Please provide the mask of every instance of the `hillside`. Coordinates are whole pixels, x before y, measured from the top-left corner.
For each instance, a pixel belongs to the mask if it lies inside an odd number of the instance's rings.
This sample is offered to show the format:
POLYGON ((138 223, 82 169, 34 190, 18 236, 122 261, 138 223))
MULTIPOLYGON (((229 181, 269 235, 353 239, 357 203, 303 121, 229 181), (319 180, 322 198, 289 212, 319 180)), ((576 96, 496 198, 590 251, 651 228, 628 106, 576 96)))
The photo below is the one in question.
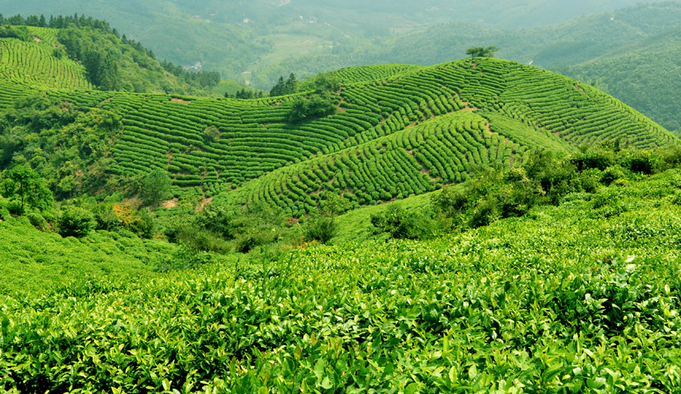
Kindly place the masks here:
MULTIPOLYGON (((98 171, 125 179, 146 174, 155 167, 169 172, 176 196, 191 194, 207 197, 234 190, 225 197, 239 205, 263 201, 294 216, 301 216, 315 209, 327 193, 343 195, 354 204, 365 205, 421 193, 465 180, 475 165, 495 163, 503 167, 522 162, 526 151, 538 149, 569 152, 581 145, 621 139, 641 148, 667 145, 676 139, 670 133, 620 102, 591 87, 553 73, 507 61, 490 59, 472 59, 423 68, 392 66, 341 71, 341 75, 362 75, 363 82, 348 83, 327 98, 337 107, 334 114, 292 122, 289 115, 297 104, 315 98, 313 93, 253 100, 211 99, 134 93, 92 92, 85 94, 50 91, 44 99, 58 104, 66 100, 87 113, 88 106, 115 118, 101 136, 110 142, 98 149, 98 171), (370 81, 367 74, 383 78, 392 70, 402 70, 389 78, 370 81)), ((36 154, 16 144, 5 146, 4 156, 32 162, 36 154)), ((92 158, 84 157, 71 163, 83 163, 80 169, 87 176, 93 172, 92 158)), ((74 125, 88 121, 76 116, 74 125)), ((46 168, 60 168, 59 163, 46 168)))
POLYGON ((672 131, 681 131, 681 118, 678 110, 681 106, 681 102, 678 93, 681 89, 680 81, 677 77, 681 71, 681 29, 677 28, 649 38, 637 41, 592 60, 580 64, 555 68, 559 73, 586 81, 591 81, 600 89, 625 101, 630 105, 672 131))
POLYGON ((388 38, 373 46, 337 46, 334 53, 315 56, 297 56, 255 72, 267 72, 272 75, 285 75, 293 69, 300 77, 345 67, 369 64, 396 63, 431 65, 464 57, 467 48, 475 46, 500 46, 499 57, 545 68, 574 77, 582 77, 581 81, 586 83, 598 81, 599 87, 652 118, 670 130, 676 130, 681 120, 673 104, 677 89, 675 83, 679 64, 675 61, 678 50, 678 30, 681 26, 681 2, 661 2, 634 6, 603 14, 582 16, 559 24, 528 29, 499 29, 472 23, 451 23, 434 26, 424 30, 388 38))
MULTIPOLYGON (((331 393, 420 394, 459 393, 677 393, 681 387, 681 139, 632 107, 586 83, 533 66, 507 60, 478 57, 430 65, 390 64, 340 68, 299 82, 291 75, 269 97, 228 98, 239 87, 228 80, 208 89, 212 74, 184 72, 98 20, 77 17, 17 18, 0 29, 0 393, 331 393)), ((150 4, 169 15, 218 6, 249 7, 265 16, 311 4, 313 0, 181 3, 153 0, 135 5, 122 0, 133 21, 143 19, 150 4)), ((616 77, 626 55, 663 53, 666 44, 656 44, 667 32, 652 23, 617 23, 607 33, 659 38, 645 45, 633 40, 598 63, 579 63, 600 72, 609 63, 616 77)), ((541 11, 547 0, 526 3, 527 16, 541 11)), ((583 40, 600 28, 572 34, 583 40)), ((96 0, 89 6, 109 8, 113 5, 96 0)), ((332 14, 357 1, 328 8, 332 14)), ((416 10, 425 4, 398 0, 416 10)), ((670 65, 676 62, 675 51, 664 58, 670 65)), ((254 33, 244 28, 235 41, 254 33)), ((546 58, 561 58, 561 53, 548 51, 546 58)), ((365 5, 383 12, 380 2, 365 5)), ((508 12, 509 1, 497 5, 508 12)))
POLYGON ((84 239, 49 240, 47 257, 42 245, 26 248, 6 247, 5 240, 17 234, 40 238, 44 235, 22 221, 0 222, 0 272, 16 272, 17 265, 35 277, 6 276, 0 291, 0 372, 0 387, 10 392, 76 391, 153 392, 307 392, 358 391, 426 393, 449 392, 625 392, 629 393, 674 392, 681 384, 678 371, 681 354, 679 343, 681 284, 678 274, 678 243, 681 235, 680 174, 678 169, 651 177, 571 196, 559 206, 534 209, 525 217, 498 221, 490 226, 425 241, 380 239, 337 246, 304 246, 276 259, 240 259, 162 275, 135 261, 110 265, 109 253, 123 254, 142 249, 139 242, 97 234, 84 239), (49 272, 77 268, 89 269, 91 275, 64 282, 49 272), (50 260, 54 253, 101 260, 94 265, 79 261, 61 266, 50 260))
POLYGON ((209 95, 211 88, 219 82, 220 76, 214 73, 189 73, 169 63, 159 63, 153 52, 143 47, 137 42, 119 36, 118 32, 110 28, 106 22, 80 17, 67 20, 51 18, 50 22, 55 28, 35 26, 2 26, 6 33, 0 35, 0 83, 7 85, 7 89, 15 89, 11 85, 22 85, 28 88, 74 90, 85 91, 94 89, 137 92, 164 93, 182 93, 198 95, 209 95))
MULTIPOLYGON (((114 3, 98 0, 57 0, 47 3, 36 0, 21 1, 0 0, 0 9, 5 16, 17 14, 71 15, 78 13, 106 19, 130 37, 150 47, 162 58, 184 66, 200 61, 207 69, 221 72, 225 78, 241 81, 243 72, 253 72, 247 76, 261 89, 269 89, 279 76, 302 71, 305 67, 300 66, 287 69, 277 74, 266 69, 290 57, 326 55, 336 53, 336 48, 375 48, 378 40, 448 22, 473 22, 485 27, 508 28, 543 26, 564 21, 583 14, 609 11, 639 3, 635 0, 612 0, 559 2, 544 0, 519 3, 511 0, 478 2, 430 0, 424 2, 379 0, 371 2, 347 1, 342 2, 299 0, 290 1, 260 0, 245 2, 206 1, 189 3, 176 0, 150 0, 143 3, 129 0, 119 0, 114 3)), ((369 64, 369 61, 310 70, 309 75, 346 66, 369 64)), ((389 63, 412 63, 394 57, 389 63)), ((427 64, 433 64, 455 59, 448 57, 427 64)))

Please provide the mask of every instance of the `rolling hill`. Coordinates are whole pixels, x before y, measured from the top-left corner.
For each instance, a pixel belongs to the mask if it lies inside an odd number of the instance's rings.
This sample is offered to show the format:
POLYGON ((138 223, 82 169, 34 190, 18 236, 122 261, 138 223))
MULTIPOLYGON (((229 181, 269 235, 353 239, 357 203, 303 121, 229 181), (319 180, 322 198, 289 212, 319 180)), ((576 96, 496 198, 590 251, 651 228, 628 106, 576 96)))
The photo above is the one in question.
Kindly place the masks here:
POLYGON ((678 110, 681 106, 681 100, 678 93, 681 89, 681 83, 677 77, 681 71, 681 29, 677 28, 655 36, 637 41, 612 51, 595 59, 574 65, 558 67, 553 67, 556 71, 583 81, 591 81, 600 89, 625 101, 630 105, 672 131, 681 131, 681 118, 678 110))
MULTIPOLYGON (((623 139, 640 148, 662 146, 677 141, 670 133, 621 102, 575 80, 535 68, 508 61, 489 59, 469 59, 427 67, 391 65, 347 69, 328 74, 342 82, 341 88, 326 99, 335 107, 334 114, 297 121, 289 119, 295 106, 316 96, 314 92, 253 100, 217 99, 119 92, 48 90, 42 96, 55 103, 69 103, 86 112, 93 108, 120 120, 120 127, 107 131, 108 146, 96 149, 107 159, 104 172, 124 179, 142 175, 154 167, 169 172, 176 196, 194 194, 204 197, 219 196, 237 205, 264 203, 297 217, 313 212, 329 195, 340 195, 356 206, 378 203, 435 190, 468 179, 471 170, 478 165, 508 166, 520 163, 529 150, 573 151, 582 145, 623 139)), ((4 157, 31 162, 43 154, 17 144, 5 146, 4 157)), ((6 103, 21 95, 30 96, 43 89, 30 87, 30 81, 5 90, 1 100, 6 103)), ((92 162, 83 157, 80 173, 93 172, 92 162)), ((27 50, 25 64, 29 64, 35 50, 27 50)), ((13 85, 11 75, 2 82, 13 85)), ((76 176, 78 169, 63 176, 76 176)))
MULTIPOLYGON (((142 393, 449 393, 516 392, 671 393, 681 387, 681 281, 678 255, 681 241, 681 140, 631 107, 587 84, 545 70, 506 60, 474 58, 426 66, 391 64, 338 69, 302 83, 304 92, 256 99, 209 98, 180 94, 100 90, 85 62, 108 58, 104 52, 73 60, 74 40, 62 39, 63 30, 0 27, 0 221, 0 390, 9 393, 85 392, 142 393)), ((99 76, 110 77, 110 62, 99 76)))
MULTIPOLYGON (((47 3, 36 0, 22 1, 0 0, 0 11, 6 16, 17 14, 71 15, 78 13, 106 19, 133 38, 152 48, 160 57, 182 65, 191 65, 200 60, 208 70, 221 72, 225 78, 240 80, 242 72, 249 71, 255 73, 250 78, 261 88, 271 86, 279 75, 264 71, 261 66, 275 65, 285 58, 312 55, 325 55, 333 52, 331 47, 343 47, 362 48, 374 45, 375 40, 426 28, 438 23, 455 22, 480 22, 480 27, 507 28, 543 26, 564 21, 582 14, 608 11, 638 3, 634 0, 613 0, 558 2, 545 0, 533 1, 486 1, 478 2, 431 0, 423 2, 382 0, 372 2, 346 1, 342 2, 299 0, 259 0, 246 2, 222 1, 184 2, 176 0, 153 0, 142 3, 129 0, 106 1, 60 0, 47 3)), ((285 71, 281 75, 304 68, 296 67, 285 71)), ((401 59, 394 58, 388 63, 404 63, 401 59)), ((455 59, 450 57, 429 64, 455 59)), ((369 62, 362 62, 348 65, 363 65, 369 62)), ((311 72, 329 71, 335 67, 311 72)))
POLYGON ((257 74, 285 75, 292 70, 302 76, 352 66, 387 63, 431 65, 463 57, 467 48, 475 46, 500 46, 499 57, 548 69, 577 78, 586 83, 598 81, 600 88, 647 115, 670 130, 678 130, 681 119, 674 106, 678 68, 678 30, 681 26, 681 2, 660 2, 633 6, 601 14, 583 16, 558 24, 527 29, 501 29, 468 22, 460 22, 437 25, 424 30, 388 38, 373 46, 354 47, 341 45, 334 49, 335 53, 312 56, 299 56, 281 61, 281 63, 254 70, 257 74))
POLYGON ((159 63, 153 52, 141 46, 138 42, 122 37, 105 22, 83 17, 69 19, 62 21, 54 21, 55 28, 36 26, 3 26, 5 34, 0 35, 0 82, 8 89, 0 94, 6 98, 13 85, 21 85, 29 89, 58 89, 84 91, 96 89, 138 92, 173 93, 200 95, 211 95, 211 90, 220 80, 218 73, 202 73, 188 72, 168 62, 159 63))

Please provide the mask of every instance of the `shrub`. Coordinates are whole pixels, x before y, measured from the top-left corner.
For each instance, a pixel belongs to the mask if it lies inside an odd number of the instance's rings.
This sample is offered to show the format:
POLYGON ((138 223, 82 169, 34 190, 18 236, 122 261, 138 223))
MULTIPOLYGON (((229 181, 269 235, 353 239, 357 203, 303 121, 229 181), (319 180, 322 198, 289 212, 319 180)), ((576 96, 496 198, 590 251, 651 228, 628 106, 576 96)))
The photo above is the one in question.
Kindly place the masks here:
POLYGON ((617 165, 606 168, 601 174, 600 182, 606 185, 609 185, 619 179, 625 178, 625 174, 623 168, 617 165))
POLYGON ((209 141, 218 141, 221 135, 220 131, 216 126, 212 125, 207 127, 206 127, 203 132, 204 136, 205 139, 209 141))
POLYGON ((475 228, 489 225, 501 218, 502 218, 502 209, 498 200, 494 196, 481 201, 473 208, 469 222, 471 227, 475 228))
POLYGON ((313 218, 306 223, 305 230, 305 240, 308 242, 313 241, 317 241, 323 244, 327 243, 335 236, 337 229, 337 225, 333 217, 325 217, 321 216, 319 217, 313 218))
POLYGON ((211 262, 212 258, 211 255, 205 252, 197 251, 184 245, 180 245, 176 251, 168 258, 161 261, 157 267, 157 271, 164 272, 175 270, 191 269, 211 262))
POLYGON ((13 218, 7 208, 3 206, 0 206, 0 220, 7 221, 11 220, 13 218))
POLYGON ((431 201, 437 212, 449 218, 453 218, 462 213, 468 208, 470 203, 469 196, 464 190, 457 190, 448 187, 444 189, 439 193, 432 196, 431 201))
POLYGON ((46 220, 43 216, 36 212, 30 212, 26 214, 26 216, 32 225, 37 229, 41 231, 45 231, 49 230, 49 226, 46 220))
POLYGON ((589 148, 587 149, 583 149, 581 153, 573 156, 570 162, 575 165, 578 171, 583 171, 589 169, 595 169, 604 170, 615 163, 614 151, 602 148, 589 148))
POLYGON ((628 149, 618 153, 618 161, 620 166, 628 170, 636 173, 651 174, 657 171, 660 166, 660 158, 654 153, 647 151, 634 150, 628 149))
POLYGON ((22 215, 24 212, 21 202, 17 200, 14 200, 9 202, 6 206, 7 209, 11 214, 16 215, 22 215))
POLYGON ((250 228, 240 234, 235 238, 234 243, 235 250, 240 253, 247 253, 257 247, 272 243, 279 238, 279 234, 276 228, 250 228))
POLYGON ((61 210, 57 218, 57 226, 59 234, 65 237, 71 236, 78 237, 86 236, 91 231, 95 229, 96 225, 96 221, 94 216, 90 211, 74 206, 67 206, 61 210))
POLYGON ((171 182, 170 178, 166 172, 159 169, 154 169, 142 180, 140 193, 140 197, 142 200, 144 205, 149 206, 156 207, 165 199, 169 198, 173 195, 170 190, 171 186, 171 182))
POLYGON ((118 228, 123 225, 123 222, 114 209, 114 204, 101 204, 97 205, 93 208, 93 212, 96 222, 96 229, 99 230, 112 231, 118 228))
POLYGON ((201 214, 197 216, 197 224, 221 236, 226 239, 233 239, 235 234, 235 225, 234 221, 235 213, 231 210, 223 206, 208 205, 201 214))
POLYGON ((396 206, 392 206, 381 214, 371 216, 371 222, 374 227, 381 232, 388 232, 393 238, 400 239, 421 239, 432 235, 438 230, 435 221, 426 214, 412 211, 408 211, 396 206))
POLYGON ((330 95, 319 95, 315 94, 308 98, 299 98, 295 100, 287 118, 289 123, 297 123, 318 117, 334 114, 337 108, 332 101, 330 95))

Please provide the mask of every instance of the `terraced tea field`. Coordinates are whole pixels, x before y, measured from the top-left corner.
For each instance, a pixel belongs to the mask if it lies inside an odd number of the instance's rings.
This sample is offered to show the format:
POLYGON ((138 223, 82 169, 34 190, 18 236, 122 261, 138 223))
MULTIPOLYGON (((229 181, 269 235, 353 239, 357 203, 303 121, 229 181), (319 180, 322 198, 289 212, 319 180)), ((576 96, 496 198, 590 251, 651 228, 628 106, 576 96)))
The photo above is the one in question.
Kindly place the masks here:
MULTIPOLYGON (((34 42, 26 42, 15 39, 0 39, 0 78, 4 81, 8 81, 29 87, 47 87, 61 89, 88 90, 93 88, 85 76, 85 71, 82 65, 67 58, 65 54, 59 58, 54 56, 55 50, 59 50, 54 33, 49 29, 32 28, 33 33, 46 39, 36 37, 34 42)), ((6 97, 7 93, 1 96, 6 97)))
POLYGON ((470 59, 428 67, 394 65, 351 68, 330 73, 343 81, 336 114, 299 123, 286 121, 295 102, 308 94, 250 100, 214 99, 148 94, 89 91, 79 65, 51 59, 43 47, 55 45, 46 28, 44 43, 28 43, 3 40, 2 64, 6 64, 0 105, 8 105, 13 98, 49 87, 47 95, 85 107, 99 107, 120 115, 126 128, 110 153, 116 162, 108 169, 112 174, 133 175, 148 172, 151 167, 169 171, 176 195, 194 193, 209 197, 245 186, 243 190, 226 197, 237 203, 266 202, 298 217, 317 207, 327 192, 344 195, 357 204, 371 204, 429 191, 466 179, 472 165, 493 163, 508 166, 521 163, 527 149, 573 150, 581 145, 622 138, 641 148, 660 146, 677 140, 669 132, 620 102, 592 88, 556 74, 502 60, 470 59))
POLYGON ((242 201, 266 201, 296 215, 304 214, 317 205, 324 191, 353 194, 360 205, 423 192, 465 179, 472 165, 494 162, 504 166, 521 163, 523 151, 536 148, 569 151, 580 145, 619 138, 625 139, 642 148, 667 144, 675 139, 671 134, 623 104, 587 86, 554 74, 508 62, 493 60, 473 62, 467 60, 424 69, 385 80, 343 85, 337 114, 299 124, 288 124, 286 119, 297 96, 256 100, 204 99, 156 95, 115 94, 98 105, 121 115, 126 128, 113 153, 117 163, 111 170, 120 174, 134 174, 155 167, 166 169, 172 174, 175 186, 211 196, 267 175, 246 189, 256 189, 265 183, 268 196, 249 193, 242 201), (357 171, 360 162, 382 168, 382 176, 371 169, 357 171), (219 130, 218 139, 207 138, 205 131, 213 126, 219 130), (386 175, 394 168, 401 179, 386 175), (347 171, 338 166, 346 161, 347 171))

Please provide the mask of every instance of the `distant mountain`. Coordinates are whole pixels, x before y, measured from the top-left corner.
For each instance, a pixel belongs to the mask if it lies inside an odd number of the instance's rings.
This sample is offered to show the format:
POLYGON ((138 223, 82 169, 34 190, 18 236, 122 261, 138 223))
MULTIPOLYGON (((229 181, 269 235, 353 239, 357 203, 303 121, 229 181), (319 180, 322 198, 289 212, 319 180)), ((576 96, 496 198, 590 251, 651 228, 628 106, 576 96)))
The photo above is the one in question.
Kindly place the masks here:
POLYGON ((242 78, 261 88, 273 85, 277 77, 262 69, 290 57, 331 54, 334 47, 366 48, 372 46, 375 40, 452 21, 474 23, 481 27, 509 28, 539 26, 560 22, 579 15, 607 11, 637 3, 639 0, 559 1, 542 0, 464 1, 427 0, 416 2, 409 0, 346 1, 276 0, 183 2, 178 0, 115 1, 93 0, 56 0, 52 1, 28 0, 19 2, 12 0, 0 0, 0 12, 7 16, 18 13, 27 14, 63 15, 84 14, 109 21, 123 33, 153 49, 160 57, 181 65, 191 65, 200 60, 206 69, 221 72, 223 77, 238 80, 242 78))
POLYGON ((586 81, 590 81, 599 88, 625 101, 630 105, 658 122, 670 130, 681 132, 681 117, 679 110, 681 102, 681 30, 677 28, 649 38, 636 41, 589 61, 572 66, 554 67, 555 71, 586 81))

